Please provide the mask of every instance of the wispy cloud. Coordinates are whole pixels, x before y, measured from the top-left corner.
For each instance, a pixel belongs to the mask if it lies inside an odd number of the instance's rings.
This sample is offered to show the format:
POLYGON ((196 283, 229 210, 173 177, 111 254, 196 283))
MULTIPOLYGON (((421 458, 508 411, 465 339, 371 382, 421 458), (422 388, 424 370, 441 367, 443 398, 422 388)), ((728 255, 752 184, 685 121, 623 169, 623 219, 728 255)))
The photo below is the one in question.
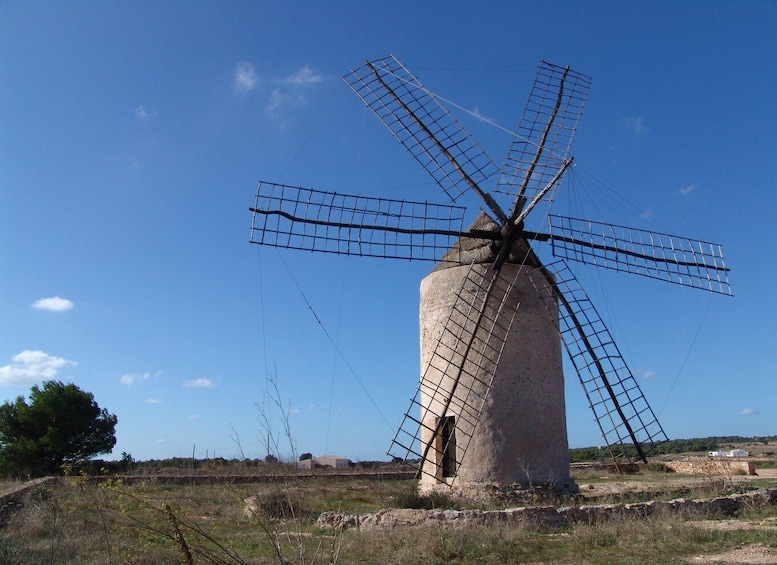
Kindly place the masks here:
POLYGON ((282 84, 294 85, 301 86, 314 84, 322 82, 323 78, 321 74, 314 71, 308 66, 304 66, 294 73, 280 80, 282 84))
POLYGON ((745 408, 740 412, 740 416, 746 417, 749 416, 754 416, 759 415, 759 412, 751 408, 745 408))
POLYGON ((145 120, 157 117, 158 113, 156 110, 150 109, 143 105, 140 105, 135 108, 134 113, 135 117, 141 120, 145 120))
POLYGON ((307 104, 307 99, 303 94, 295 92, 290 92, 279 89, 274 89, 271 94, 265 107, 265 113, 276 122, 277 126, 285 126, 287 123, 284 117, 290 109, 301 108, 307 104))
POLYGON ((167 441, 167 439, 165 438, 160 438, 155 441, 158 443, 166 443, 167 441))
POLYGON ((147 372, 141 375, 131 374, 127 374, 123 375, 120 379, 120 383, 130 388, 133 384, 145 381, 150 378, 150 373, 147 372))
POLYGON ((286 103, 287 96, 279 89, 274 89, 270 95, 267 105, 265 106, 265 110, 268 114, 272 115, 276 115, 278 110, 283 107, 286 103))
POLYGON ((154 405, 162 403, 161 402, 161 400, 153 397, 151 397, 147 399, 146 398, 145 403, 146 403, 154 405))
POLYGON ((477 118, 494 124, 495 120, 491 117, 487 116, 481 112, 480 108, 478 107, 474 107, 474 108, 470 110, 471 114, 477 118))
POLYGON ((299 408, 295 407, 291 407, 288 409, 288 413, 291 414, 298 414, 299 412, 299 408))
POLYGON ((67 299, 62 298, 58 296, 38 299, 33 303, 32 307, 40 310, 44 310, 54 312, 64 312, 73 309, 74 303, 67 299))
POLYGON ((628 117, 623 120, 624 125, 629 129, 637 136, 645 135, 650 132, 650 128, 646 125, 641 117, 628 117))
POLYGON ((234 76, 233 87, 234 91, 244 93, 251 91, 258 85, 259 79, 254 67, 250 62, 241 61, 236 64, 234 76))
POLYGON ((12 357, 11 364, 0 367, 0 386, 20 386, 31 385, 42 381, 55 379, 62 368, 77 365, 77 363, 63 358, 49 355, 42 351, 26 350, 12 357))
POLYGON ((680 196, 687 196, 689 195, 696 190, 697 186, 695 184, 691 184, 681 188, 677 191, 680 196))
POLYGON ((284 118, 287 112, 306 106, 308 102, 307 94, 311 87, 324 81, 323 75, 315 71, 306 65, 288 76, 282 77, 273 81, 278 86, 271 91, 264 109, 266 114, 275 121, 277 125, 282 127, 286 125, 284 118))
POLYGON ((267 116, 274 121, 275 125, 282 128, 286 125, 286 114, 291 110, 305 106, 308 102, 306 93, 312 87, 324 81, 326 77, 306 64, 290 74, 283 76, 276 76, 260 77, 254 65, 246 61, 236 62, 232 85, 233 92, 243 94, 272 84, 272 89, 265 89, 264 111, 267 116))
POLYGON ((651 379, 656 377, 658 375, 652 370, 647 370, 643 372, 642 377, 644 379, 651 379))
POLYGON ((189 421, 195 420, 200 418, 200 415, 198 414, 192 414, 187 417, 187 420, 191 420, 189 421))
POLYGON ((210 379, 206 378, 196 378, 198 379, 191 380, 184 382, 183 386, 189 388, 212 388, 216 386, 210 379))

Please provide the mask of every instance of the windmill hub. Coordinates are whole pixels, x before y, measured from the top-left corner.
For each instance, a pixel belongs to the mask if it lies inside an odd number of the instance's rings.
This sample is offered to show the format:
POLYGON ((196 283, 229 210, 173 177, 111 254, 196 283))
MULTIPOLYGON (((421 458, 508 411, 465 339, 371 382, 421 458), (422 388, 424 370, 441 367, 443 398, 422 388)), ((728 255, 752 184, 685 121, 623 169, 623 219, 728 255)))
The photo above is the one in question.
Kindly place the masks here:
MULTIPOLYGON (((489 233, 494 236, 481 238, 468 236, 459 238, 452 247, 442 258, 432 271, 445 269, 473 263, 480 264, 493 264, 498 257, 500 249, 498 235, 502 230, 499 224, 484 211, 483 209, 467 230, 467 234, 489 233)), ((511 241, 507 240, 501 240, 502 245, 509 244, 511 248, 506 262, 532 267, 536 267, 540 265, 525 239, 519 236, 511 241)))

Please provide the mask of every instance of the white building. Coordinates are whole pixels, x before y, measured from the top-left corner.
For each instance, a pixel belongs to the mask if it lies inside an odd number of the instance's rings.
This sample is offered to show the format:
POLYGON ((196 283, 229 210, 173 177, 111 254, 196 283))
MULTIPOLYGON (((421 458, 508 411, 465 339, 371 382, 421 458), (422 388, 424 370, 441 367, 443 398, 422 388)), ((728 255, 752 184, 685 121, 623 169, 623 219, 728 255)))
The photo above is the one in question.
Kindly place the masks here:
POLYGON ((323 456, 317 457, 311 459, 303 460, 298 462, 298 467, 304 469, 310 469, 317 466, 328 467, 336 469, 348 469, 349 465, 349 460, 343 457, 332 455, 327 455, 323 456))
POLYGON ((708 457, 726 457, 731 458, 748 457, 751 455, 748 451, 741 449, 734 449, 736 450, 724 451, 712 451, 708 452, 708 457))

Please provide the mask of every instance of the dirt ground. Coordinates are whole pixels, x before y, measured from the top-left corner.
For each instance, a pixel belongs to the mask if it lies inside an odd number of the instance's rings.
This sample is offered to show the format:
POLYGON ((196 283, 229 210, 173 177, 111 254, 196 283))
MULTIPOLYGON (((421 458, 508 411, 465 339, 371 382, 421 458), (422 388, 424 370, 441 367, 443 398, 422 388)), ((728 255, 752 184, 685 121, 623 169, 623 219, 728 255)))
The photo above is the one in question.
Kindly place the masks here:
POLYGON ((753 476, 742 475, 724 476, 705 476, 691 477, 684 475, 675 479, 670 475, 661 477, 661 481, 637 480, 633 477, 625 476, 623 481, 612 481, 610 476, 606 482, 587 482, 583 479, 578 481, 581 494, 587 497, 596 497, 627 493, 636 493, 666 490, 670 489, 675 490, 697 486, 703 486, 718 481, 724 481, 728 484, 746 484, 755 480, 767 478, 777 478, 777 468, 773 469, 756 469, 757 475, 753 476))
POLYGON ((772 565, 777 564, 777 551, 774 550, 760 544, 754 544, 749 546, 736 549, 725 553, 715 554, 703 554, 692 558, 687 561, 688 564, 706 564, 729 565, 772 565))
MULTIPOLYGON (((667 478, 660 481, 638 481, 626 479, 622 481, 609 481, 605 483, 584 483, 580 485, 581 495, 593 497, 623 493, 637 493, 670 488, 677 489, 704 485, 716 480, 730 481, 735 484, 745 484, 754 480, 766 478, 777 478, 777 469, 757 469, 757 476, 739 476, 717 477, 704 476, 696 477, 667 478)), ((704 564, 709 565, 777 565, 777 549, 761 544, 749 544, 724 553, 706 553, 695 556, 685 561, 690 565, 704 564)), ((759 521, 749 520, 702 520, 695 522, 698 527, 721 530, 763 529, 774 533, 774 538, 777 542, 777 516, 759 521)))

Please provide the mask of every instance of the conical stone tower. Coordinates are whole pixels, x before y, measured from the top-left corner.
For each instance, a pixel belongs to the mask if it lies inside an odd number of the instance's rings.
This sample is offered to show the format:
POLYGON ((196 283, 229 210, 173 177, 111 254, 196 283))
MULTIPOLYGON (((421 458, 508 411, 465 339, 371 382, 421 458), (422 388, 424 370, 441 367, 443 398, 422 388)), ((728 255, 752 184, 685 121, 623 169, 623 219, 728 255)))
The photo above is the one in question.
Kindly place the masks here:
MULTIPOLYGON (((439 437, 425 462, 419 489, 423 492, 442 484, 452 484, 462 489, 512 485, 550 485, 563 491, 575 490, 570 478, 560 337, 556 325, 557 313, 549 313, 544 298, 552 297, 551 286, 536 289, 529 275, 539 267, 525 247, 516 245, 509 261, 502 266, 499 276, 514 282, 508 296, 493 295, 486 307, 494 310, 505 300, 507 308, 517 312, 494 375, 492 384, 479 419, 474 428, 451 409, 443 415, 444 422, 424 421, 421 443, 435 442, 431 430, 440 430, 440 435, 447 438, 444 450, 439 437), (455 437, 467 437, 472 436, 463 457, 456 453, 455 437)), ((449 389, 448 385, 440 380, 450 378, 428 366, 469 269, 469 262, 474 260, 476 269, 485 274, 491 267, 495 257, 489 243, 469 238, 459 241, 449 253, 465 258, 459 264, 443 261, 422 281, 420 289, 420 317, 422 390, 449 389)), ((422 413, 433 419, 442 412, 441 407, 430 407, 431 398, 422 396, 422 413)), ((498 229, 497 225, 485 214, 481 215, 469 229, 498 229)), ((459 382, 459 387, 483 388, 479 382, 459 382)))

